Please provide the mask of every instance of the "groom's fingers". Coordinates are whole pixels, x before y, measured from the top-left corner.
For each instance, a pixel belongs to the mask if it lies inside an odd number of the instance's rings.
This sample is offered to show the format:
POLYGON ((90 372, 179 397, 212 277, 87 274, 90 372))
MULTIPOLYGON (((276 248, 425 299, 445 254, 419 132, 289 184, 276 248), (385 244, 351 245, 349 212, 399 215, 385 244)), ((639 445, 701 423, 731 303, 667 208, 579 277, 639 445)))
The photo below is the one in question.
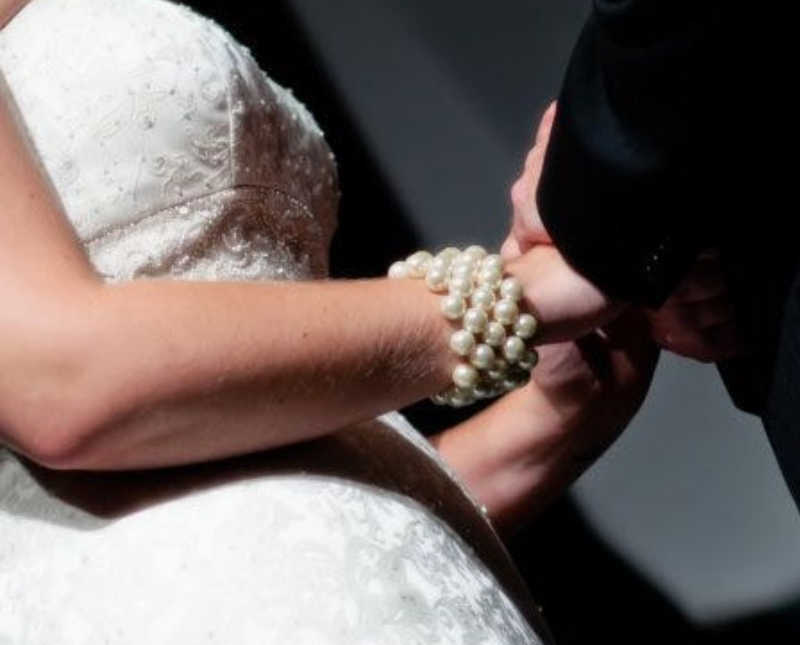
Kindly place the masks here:
POLYGON ((679 332, 674 335, 668 335, 662 346, 666 349, 676 354, 703 362, 717 362, 729 359, 743 354, 747 350, 742 342, 737 328, 734 322, 702 330, 692 330, 679 332))
POLYGON ((501 256, 505 262, 509 262, 523 255, 518 241, 513 234, 507 237, 501 248, 500 253, 501 256))
POLYGON ((721 266, 719 260, 715 258, 701 256, 687 276, 668 299, 667 304, 678 302, 688 303, 697 302, 724 295, 727 291, 727 282, 721 266))
POLYGON ((550 237, 543 225, 536 205, 536 193, 544 159, 545 152, 555 116, 556 106, 555 101, 547 109, 540 122, 535 138, 535 142, 526 157, 523 171, 511 188, 510 195, 513 211, 511 235, 516 238, 520 253, 524 253, 538 243, 551 243, 550 237))
POLYGON ((735 321, 735 308, 727 296, 723 295, 704 300, 674 305, 666 305, 658 311, 650 314, 651 324, 654 329, 663 329, 667 331, 683 328, 691 328, 701 330, 735 321))
POLYGON ((557 108, 557 101, 552 101, 546 110, 538 126, 535 138, 535 145, 546 145, 549 140, 550 132, 551 132, 557 108))
POLYGON ((668 307, 648 316, 651 324, 651 335, 654 341, 662 347, 677 354, 704 362, 715 362, 727 359, 745 352, 746 348, 741 339, 736 322, 734 308, 726 298, 718 298, 679 307, 668 307))
POLYGON ((737 331, 735 308, 730 298, 726 279, 717 252, 711 250, 702 253, 686 277, 662 307, 656 312, 646 312, 650 323, 652 338, 661 346, 680 355, 706 362, 716 362, 747 351, 737 331))
POLYGON ((684 311, 689 323, 694 325, 699 329, 704 330, 721 325, 735 322, 735 309, 729 298, 725 296, 721 296, 688 305, 684 311))

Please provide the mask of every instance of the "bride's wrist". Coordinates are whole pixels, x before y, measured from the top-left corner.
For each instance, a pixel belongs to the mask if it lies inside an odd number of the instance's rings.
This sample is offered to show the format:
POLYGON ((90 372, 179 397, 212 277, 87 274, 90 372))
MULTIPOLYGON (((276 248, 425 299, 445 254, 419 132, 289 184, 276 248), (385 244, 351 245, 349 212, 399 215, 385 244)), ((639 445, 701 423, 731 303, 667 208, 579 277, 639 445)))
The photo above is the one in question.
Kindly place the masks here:
POLYGON ((423 282, 431 293, 438 296, 438 309, 442 318, 450 322, 450 333, 445 346, 451 350, 452 384, 431 397, 435 403, 460 407, 481 399, 492 398, 523 386, 530 378, 530 373, 539 358, 530 342, 537 329, 537 320, 521 308, 522 286, 517 279, 506 275, 502 258, 495 254, 488 254, 482 247, 473 246, 463 251, 451 247, 434 256, 424 250, 413 254, 407 260, 396 262, 389 270, 389 278, 423 282))

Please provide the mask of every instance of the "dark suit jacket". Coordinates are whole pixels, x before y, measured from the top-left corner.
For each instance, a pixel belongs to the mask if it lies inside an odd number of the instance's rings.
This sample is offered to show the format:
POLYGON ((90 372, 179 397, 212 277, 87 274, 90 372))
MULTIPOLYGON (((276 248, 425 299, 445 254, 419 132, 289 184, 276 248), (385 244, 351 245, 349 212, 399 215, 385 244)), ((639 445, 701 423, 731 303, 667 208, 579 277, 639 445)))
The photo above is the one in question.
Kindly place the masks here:
POLYGON ((546 228, 569 261, 610 296, 653 307, 662 304, 703 248, 720 246, 743 327, 756 349, 753 357, 719 366, 737 406, 761 415, 795 499, 800 499, 800 401, 795 393, 800 386, 800 284, 795 280, 799 263, 792 230, 796 198, 786 156, 795 154, 788 138, 797 113, 790 113, 795 35, 787 38, 781 24, 787 18, 769 6, 707 0, 594 0, 594 10, 574 50, 559 99, 559 107, 539 189, 538 202, 546 228))

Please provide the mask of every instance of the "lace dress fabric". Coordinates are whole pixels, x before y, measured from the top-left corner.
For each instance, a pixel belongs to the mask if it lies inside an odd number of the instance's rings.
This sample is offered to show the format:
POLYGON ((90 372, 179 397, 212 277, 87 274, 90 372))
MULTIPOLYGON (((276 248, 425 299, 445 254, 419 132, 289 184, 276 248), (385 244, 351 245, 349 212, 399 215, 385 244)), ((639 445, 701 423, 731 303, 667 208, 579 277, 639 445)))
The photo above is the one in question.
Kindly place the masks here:
MULTIPOLYGON (((0 446, 0 645, 166 644, 207 642, 343 645, 511 645, 540 643, 544 631, 533 605, 491 527, 426 442, 397 414, 307 444, 215 464, 143 473, 96 474, 47 472, 0 446)), ((247 52, 217 25, 176 4, 159 0, 33 0, 0 34, 0 67, 32 142, 75 230, 99 273, 109 281, 151 277, 252 280, 324 278, 338 199, 335 163, 314 120, 293 96, 266 77, 247 52)))

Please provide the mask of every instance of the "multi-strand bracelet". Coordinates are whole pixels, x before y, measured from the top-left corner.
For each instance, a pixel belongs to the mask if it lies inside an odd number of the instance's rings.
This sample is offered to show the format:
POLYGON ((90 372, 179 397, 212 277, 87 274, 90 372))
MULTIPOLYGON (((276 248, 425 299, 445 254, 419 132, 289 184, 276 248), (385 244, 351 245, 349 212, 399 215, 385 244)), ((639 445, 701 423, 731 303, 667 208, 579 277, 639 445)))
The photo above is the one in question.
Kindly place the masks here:
POLYGON ((537 321, 532 315, 519 311, 523 288, 517 277, 504 277, 504 262, 498 254, 488 254, 481 246, 472 246, 463 251, 452 247, 444 249, 435 256, 426 251, 420 251, 391 266, 388 273, 390 278, 405 278, 422 279, 432 292, 442 294, 441 311, 446 318, 461 326, 450 337, 450 347, 462 360, 453 371, 453 385, 443 392, 432 397, 433 403, 461 407, 479 400, 497 396, 524 385, 529 381, 531 371, 538 361, 538 353, 528 345, 537 331, 537 321))

